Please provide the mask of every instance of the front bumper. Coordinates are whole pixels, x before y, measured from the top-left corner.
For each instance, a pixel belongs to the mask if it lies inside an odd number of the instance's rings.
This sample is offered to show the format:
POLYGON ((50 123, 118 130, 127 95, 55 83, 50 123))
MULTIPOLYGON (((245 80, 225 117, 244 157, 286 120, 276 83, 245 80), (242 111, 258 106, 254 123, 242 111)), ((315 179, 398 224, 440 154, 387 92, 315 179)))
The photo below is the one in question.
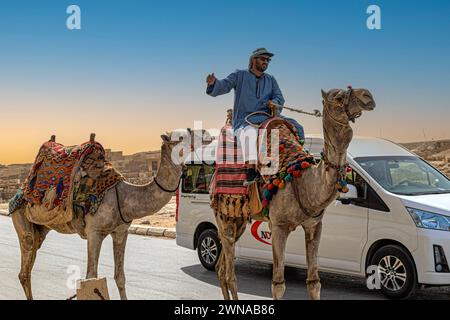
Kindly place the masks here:
POLYGON ((450 261, 450 232, 446 231, 424 229, 418 228, 418 240, 419 245, 417 250, 412 253, 415 262, 418 275, 418 282, 422 284, 435 285, 450 285, 450 272, 435 272, 435 262, 433 249, 433 245, 437 245, 441 246, 448 261, 450 261))

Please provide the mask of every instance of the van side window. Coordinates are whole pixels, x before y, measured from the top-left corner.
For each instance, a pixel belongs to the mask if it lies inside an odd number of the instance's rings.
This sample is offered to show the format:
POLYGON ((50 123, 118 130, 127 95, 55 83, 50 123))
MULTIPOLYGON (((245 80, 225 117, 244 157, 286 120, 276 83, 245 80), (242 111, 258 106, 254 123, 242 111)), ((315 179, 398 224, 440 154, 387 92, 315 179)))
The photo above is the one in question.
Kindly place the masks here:
POLYGON ((188 193, 209 194, 209 186, 215 169, 213 166, 199 165, 187 165, 182 185, 182 189, 183 193, 188 193))
POLYGON ((351 201, 351 203, 357 206, 366 207, 371 209, 380 211, 389 212, 389 207, 385 203, 378 195, 372 187, 354 170, 350 171, 352 172, 347 173, 346 179, 348 184, 352 184, 356 187, 357 191, 358 198, 351 201))
POLYGON ((367 189, 367 184, 366 182, 356 171, 352 170, 352 171, 347 173, 346 179, 348 184, 352 184, 356 187, 357 191, 358 198, 362 199, 360 200, 366 199, 367 189))

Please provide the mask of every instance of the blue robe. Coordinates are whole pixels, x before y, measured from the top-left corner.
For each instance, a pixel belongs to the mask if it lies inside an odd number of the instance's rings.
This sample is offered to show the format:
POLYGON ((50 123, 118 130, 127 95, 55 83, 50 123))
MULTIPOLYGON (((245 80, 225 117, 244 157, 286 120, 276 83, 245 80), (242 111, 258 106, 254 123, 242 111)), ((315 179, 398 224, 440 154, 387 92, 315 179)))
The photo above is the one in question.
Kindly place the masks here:
MULTIPOLYGON (((228 93, 233 89, 235 90, 235 95, 233 111, 233 119, 232 124, 234 130, 245 127, 249 125, 245 120, 246 116, 255 111, 262 111, 270 114, 270 110, 265 104, 270 100, 275 104, 283 105, 285 101, 281 91, 275 78, 271 75, 265 73, 259 78, 254 74, 248 70, 237 70, 222 80, 218 80, 212 85, 207 87, 206 93, 211 96, 216 97, 216 96, 228 93)), ((277 110, 280 117, 284 118, 293 124, 297 129, 301 138, 304 139, 304 131, 302 126, 295 120, 281 115, 281 110, 277 110)), ((249 118, 252 123, 259 124, 265 121, 269 116, 261 114, 257 114, 249 118)))

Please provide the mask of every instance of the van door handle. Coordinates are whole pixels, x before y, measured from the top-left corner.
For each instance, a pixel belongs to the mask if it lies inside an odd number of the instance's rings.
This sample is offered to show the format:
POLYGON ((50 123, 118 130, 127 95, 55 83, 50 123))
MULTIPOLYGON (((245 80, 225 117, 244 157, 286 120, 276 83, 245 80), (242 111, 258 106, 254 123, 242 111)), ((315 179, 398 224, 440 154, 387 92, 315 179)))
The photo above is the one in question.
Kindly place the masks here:
POLYGON ((186 198, 193 199, 197 198, 195 196, 187 195, 180 195, 181 198, 186 198))

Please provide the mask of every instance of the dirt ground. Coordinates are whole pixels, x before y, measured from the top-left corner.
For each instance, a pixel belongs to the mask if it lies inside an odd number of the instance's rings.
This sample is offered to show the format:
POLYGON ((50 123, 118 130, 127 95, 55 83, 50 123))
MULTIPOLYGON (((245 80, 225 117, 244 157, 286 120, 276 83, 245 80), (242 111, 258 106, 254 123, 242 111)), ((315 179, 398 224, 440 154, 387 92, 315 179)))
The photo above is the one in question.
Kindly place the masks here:
POLYGON ((171 228, 175 228, 176 223, 175 219, 176 203, 176 198, 172 197, 168 204, 162 208, 159 212, 153 215, 145 217, 141 219, 135 220, 132 222, 135 224, 140 224, 152 226, 157 227, 171 228))

